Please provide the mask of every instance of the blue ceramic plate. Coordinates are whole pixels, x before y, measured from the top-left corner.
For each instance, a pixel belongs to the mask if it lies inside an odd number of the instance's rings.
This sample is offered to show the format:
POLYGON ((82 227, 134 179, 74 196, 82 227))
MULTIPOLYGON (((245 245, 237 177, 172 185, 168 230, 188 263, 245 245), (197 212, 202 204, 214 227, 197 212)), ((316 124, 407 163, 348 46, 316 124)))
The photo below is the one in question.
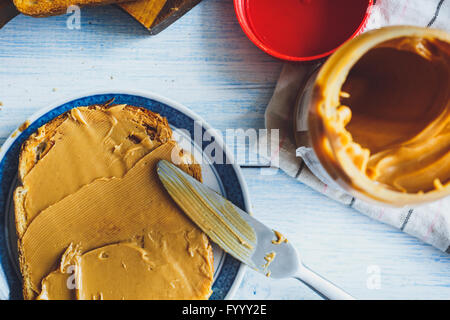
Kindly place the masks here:
MULTIPOLYGON (((17 131, 10 136, 4 144, 0 152, 0 295, 0 299, 22 299, 21 281, 19 276, 16 239, 14 223, 14 210, 11 199, 12 193, 16 186, 18 159, 21 144, 38 128, 63 113, 75 107, 102 104, 114 98, 114 103, 143 107, 158 113, 167 118, 169 123, 174 131, 174 135, 184 149, 190 147, 192 152, 199 154, 210 144, 211 140, 201 138, 208 131, 207 135, 212 136, 216 147, 216 152, 221 149, 228 161, 223 164, 214 164, 209 157, 203 158, 202 171, 204 183, 221 193, 233 203, 249 213, 250 204, 245 184, 239 167, 233 164, 232 154, 227 151, 219 135, 199 117, 182 105, 154 94, 130 92, 110 93, 98 92, 59 103, 39 112, 30 118, 28 128, 21 132, 17 131)), ((230 299, 241 282, 244 266, 238 261, 213 244, 215 270, 212 299, 230 299)))

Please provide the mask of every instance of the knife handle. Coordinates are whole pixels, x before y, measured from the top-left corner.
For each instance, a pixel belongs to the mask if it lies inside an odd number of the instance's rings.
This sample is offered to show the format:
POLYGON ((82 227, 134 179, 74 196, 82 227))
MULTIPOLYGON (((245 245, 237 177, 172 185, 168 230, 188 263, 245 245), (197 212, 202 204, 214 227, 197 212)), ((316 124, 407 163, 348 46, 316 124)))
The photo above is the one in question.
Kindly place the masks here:
POLYGON ((19 13, 15 6, 14 5, 12 0, 0 0, 0 28, 3 27, 6 23, 19 14, 19 13))
POLYGON ((355 300, 355 298, 350 295, 343 290, 302 264, 294 277, 295 278, 303 283, 323 298, 327 300, 355 300))

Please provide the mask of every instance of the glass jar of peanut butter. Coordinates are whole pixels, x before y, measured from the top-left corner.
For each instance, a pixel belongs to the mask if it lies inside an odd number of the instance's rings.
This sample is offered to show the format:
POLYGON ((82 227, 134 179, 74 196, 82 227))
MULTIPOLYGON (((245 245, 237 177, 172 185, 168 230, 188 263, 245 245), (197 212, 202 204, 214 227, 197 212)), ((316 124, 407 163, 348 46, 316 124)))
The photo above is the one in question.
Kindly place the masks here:
POLYGON ((369 31, 350 41, 337 50, 311 78, 300 102, 303 113, 307 115, 307 123, 310 145, 321 166, 320 170, 326 174, 328 178, 354 196, 369 201, 396 206, 415 205, 440 199, 450 194, 450 35, 444 31, 408 26, 395 26, 369 31))

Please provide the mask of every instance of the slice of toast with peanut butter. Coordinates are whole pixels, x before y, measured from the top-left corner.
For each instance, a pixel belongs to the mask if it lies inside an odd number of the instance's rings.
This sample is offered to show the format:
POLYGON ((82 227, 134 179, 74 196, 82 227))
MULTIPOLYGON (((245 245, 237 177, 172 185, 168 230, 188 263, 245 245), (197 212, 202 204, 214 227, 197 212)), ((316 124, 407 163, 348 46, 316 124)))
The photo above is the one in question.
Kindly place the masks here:
MULTIPOLYGON (((207 238, 180 210, 165 192, 153 171, 158 159, 172 159, 177 156, 179 167, 201 181, 200 166, 172 140, 172 132, 165 118, 146 109, 125 105, 95 105, 70 110, 41 127, 22 145, 19 161, 19 185, 14 192, 14 200, 20 264, 23 278, 23 298, 70 296, 86 299, 93 298, 117 299, 129 297, 171 299, 207 299, 211 292, 213 269, 212 249, 207 238), (145 291, 152 286, 132 288, 108 288, 108 280, 94 282, 94 272, 106 267, 110 272, 103 274, 113 279, 117 276, 132 277, 125 260, 119 268, 114 264, 128 256, 130 265, 150 272, 144 279, 160 279, 158 291, 145 291), (78 288, 69 295, 61 290, 61 272, 68 248, 77 245, 79 263, 74 263, 84 291, 78 288), (89 252, 103 252, 103 248, 114 251, 116 259, 106 260, 89 252), (114 243, 133 243, 133 245, 123 245, 111 247, 114 243), (164 267, 168 262, 175 263, 173 268, 164 267), (195 283, 185 280, 195 278, 195 283), (46 292, 42 292, 44 280, 46 292)), ((131 279, 120 283, 140 283, 131 279)))

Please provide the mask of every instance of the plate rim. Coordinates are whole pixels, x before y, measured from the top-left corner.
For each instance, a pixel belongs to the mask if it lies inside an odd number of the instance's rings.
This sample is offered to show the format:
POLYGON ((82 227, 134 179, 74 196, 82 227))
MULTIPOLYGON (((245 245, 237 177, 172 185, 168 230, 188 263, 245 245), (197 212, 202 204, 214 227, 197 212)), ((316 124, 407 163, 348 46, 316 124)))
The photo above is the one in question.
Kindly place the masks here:
MULTIPOLYGON (((242 191, 243 199, 246 211, 250 213, 251 205, 248 189, 240 167, 235 162, 233 154, 229 151, 227 146, 222 139, 222 135, 200 116, 192 110, 181 103, 156 93, 150 91, 123 89, 99 89, 95 90, 84 91, 78 94, 65 97, 57 100, 46 107, 40 108, 35 112, 26 118, 23 123, 27 121, 32 123, 52 110, 72 101, 97 95, 130 95, 152 100, 159 102, 177 110, 186 115, 195 121, 201 122, 203 128, 212 134, 216 142, 223 151, 228 159, 230 159, 232 167, 236 174, 237 179, 242 191)), ((247 267, 241 262, 239 262, 239 268, 231 286, 229 290, 225 295, 224 300, 229 300, 233 298, 243 279, 247 267)), ((7 138, 1 146, 0 153, 0 163, 13 144, 20 136, 22 132, 18 132, 16 128, 7 138)))

